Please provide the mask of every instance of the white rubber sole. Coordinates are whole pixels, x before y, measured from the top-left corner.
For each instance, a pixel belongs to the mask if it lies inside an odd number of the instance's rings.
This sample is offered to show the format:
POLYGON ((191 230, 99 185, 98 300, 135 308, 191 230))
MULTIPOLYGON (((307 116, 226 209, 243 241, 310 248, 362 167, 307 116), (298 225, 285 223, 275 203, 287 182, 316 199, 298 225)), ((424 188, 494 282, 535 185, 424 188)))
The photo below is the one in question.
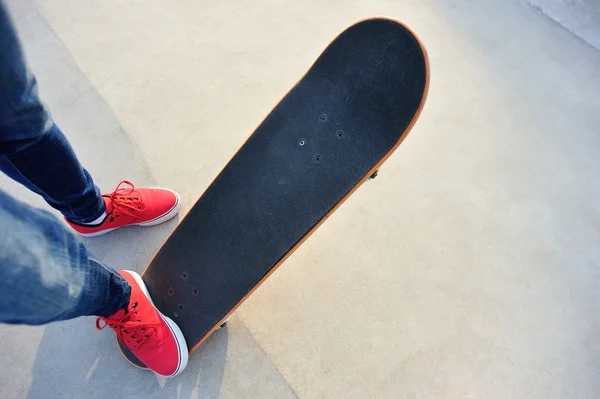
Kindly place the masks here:
POLYGON ((170 328, 175 337, 178 351, 178 356, 179 360, 177 369, 174 374, 168 375, 158 374, 165 377, 173 377, 179 374, 186 368, 188 361, 188 348, 184 337, 180 329, 174 321, 168 317, 162 314, 154 304, 150 295, 141 277, 138 273, 128 270, 123 270, 131 275, 139 286, 144 294, 155 308, 159 314, 170 328))
MULTIPOLYGON (((156 187, 149 187, 152 188, 156 188, 169 191, 173 193, 177 197, 176 204, 170 210, 161 216, 152 220, 140 223, 132 224, 122 227, 135 226, 141 226, 145 227, 157 225, 165 222, 171 219, 177 215, 179 211, 180 205, 180 197, 178 193, 172 190, 164 188, 156 187)), ((94 237, 102 235, 117 229, 122 228, 118 227, 91 233, 78 233, 82 236, 87 237, 94 237)))

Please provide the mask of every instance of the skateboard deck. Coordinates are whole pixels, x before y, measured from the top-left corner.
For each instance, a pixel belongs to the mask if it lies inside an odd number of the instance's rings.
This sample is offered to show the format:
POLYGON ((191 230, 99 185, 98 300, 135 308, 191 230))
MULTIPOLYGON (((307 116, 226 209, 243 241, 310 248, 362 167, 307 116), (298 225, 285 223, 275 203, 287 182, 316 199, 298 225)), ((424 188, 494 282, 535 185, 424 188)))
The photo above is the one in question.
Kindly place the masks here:
MULTIPOLYGON (((392 19, 374 18, 358 22, 341 33, 329 44, 307 72, 270 112, 206 190, 148 265, 142 276, 156 306, 180 326, 191 353, 216 330, 243 301, 351 194, 379 168, 404 139, 417 119, 425 100, 429 79, 428 61, 424 47, 406 26, 392 19)), ((134 366, 145 367, 128 349, 120 345, 122 353, 134 366)))

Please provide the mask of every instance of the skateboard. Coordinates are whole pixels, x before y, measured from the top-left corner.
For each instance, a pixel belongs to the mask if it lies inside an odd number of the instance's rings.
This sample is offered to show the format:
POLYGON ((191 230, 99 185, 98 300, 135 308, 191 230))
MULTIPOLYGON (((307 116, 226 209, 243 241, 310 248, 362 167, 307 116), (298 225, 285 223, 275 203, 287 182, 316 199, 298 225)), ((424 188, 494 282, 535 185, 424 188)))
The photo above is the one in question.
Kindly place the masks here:
MULTIPOLYGON (((330 43, 306 73, 279 102, 259 125, 211 184, 160 249, 141 275, 157 308, 177 323, 181 329, 191 353, 222 325, 236 308, 250 295, 366 180, 375 176, 380 166, 404 140, 418 118, 427 94, 429 79, 428 59, 423 45, 405 25, 392 19, 374 18, 361 21, 347 28, 330 43)), ((136 367, 146 368, 128 349, 119 343, 123 355, 136 367)))

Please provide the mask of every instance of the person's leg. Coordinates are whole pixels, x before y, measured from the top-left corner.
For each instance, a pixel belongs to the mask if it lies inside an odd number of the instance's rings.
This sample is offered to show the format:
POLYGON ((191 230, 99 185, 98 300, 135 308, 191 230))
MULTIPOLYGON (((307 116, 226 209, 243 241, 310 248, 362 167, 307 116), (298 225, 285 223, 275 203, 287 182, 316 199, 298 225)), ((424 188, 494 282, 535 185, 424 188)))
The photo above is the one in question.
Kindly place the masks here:
POLYGON ((0 225, 2 229, 0 236, 0 322, 36 325, 86 315, 108 317, 129 304, 130 286, 117 272, 92 258, 83 244, 50 213, 33 208, 14 199, 0 190, 0 225))
POLYGON ((9 176, 43 197, 49 205, 60 211, 65 217, 72 228, 81 234, 91 236, 102 234, 127 225, 153 226, 177 216, 180 202, 178 194, 171 190, 156 188, 135 189, 130 182, 121 182, 113 193, 102 196, 89 174, 81 165, 68 141, 38 97, 36 80, 27 67, 23 52, 14 27, 4 3, 0 1, 0 170, 9 176), (122 188, 123 183, 130 185, 129 189, 122 188))
POLYGON ((82 167, 69 143, 59 128, 53 121, 47 109, 39 99, 36 80, 27 67, 25 57, 14 27, 4 3, 0 1, 0 169, 10 177, 42 196, 51 206, 58 210, 68 219, 77 223, 88 223, 98 219, 105 212, 105 204, 89 173, 82 167))
POLYGON ((68 219, 74 222, 85 224, 98 219, 105 211, 105 204, 101 196, 100 190, 96 187, 90 175, 79 163, 69 143, 57 126, 53 125, 48 132, 36 139, 5 142, 0 142, 0 170, 10 177, 43 197, 49 205, 58 210, 68 219))

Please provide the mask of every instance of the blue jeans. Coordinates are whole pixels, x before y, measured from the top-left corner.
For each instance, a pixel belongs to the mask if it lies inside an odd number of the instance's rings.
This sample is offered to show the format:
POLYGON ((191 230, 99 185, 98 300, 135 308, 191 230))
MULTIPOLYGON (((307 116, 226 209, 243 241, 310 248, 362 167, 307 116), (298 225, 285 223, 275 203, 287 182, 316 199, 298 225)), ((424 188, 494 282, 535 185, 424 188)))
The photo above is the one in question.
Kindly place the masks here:
MULTIPOLYGON (((128 305, 130 288, 127 282, 112 269, 92 258, 83 244, 50 213, 33 208, 16 200, 0 189, 0 322, 12 323, 39 324, 86 315, 107 316, 128 305)), ((0 0, 0 170, 10 177, 43 197, 49 205, 58 210, 67 218, 77 223, 86 223, 97 219, 105 210, 104 202, 90 175, 80 164, 71 146, 38 97, 36 80, 27 68, 22 49, 5 4, 0 0)))

